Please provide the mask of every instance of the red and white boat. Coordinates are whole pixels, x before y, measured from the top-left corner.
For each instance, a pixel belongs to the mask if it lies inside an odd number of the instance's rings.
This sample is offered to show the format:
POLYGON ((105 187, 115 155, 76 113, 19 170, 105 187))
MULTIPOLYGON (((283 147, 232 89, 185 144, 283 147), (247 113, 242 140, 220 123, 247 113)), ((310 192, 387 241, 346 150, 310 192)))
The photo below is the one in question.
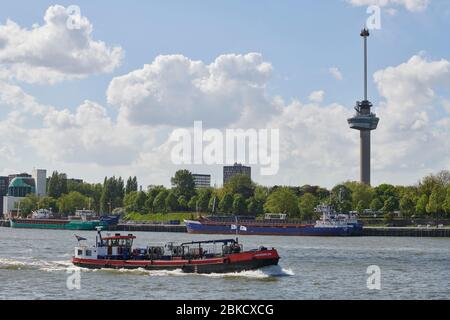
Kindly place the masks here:
MULTIPOLYGON (((225 273, 256 269, 272 265, 277 265, 280 258, 276 250, 262 247, 244 252, 243 245, 238 243, 238 239, 229 239, 187 242, 177 245, 169 243, 164 246, 148 246, 144 248, 132 248, 133 241, 136 237, 131 234, 125 235, 116 234, 112 236, 103 237, 99 230, 95 246, 78 245, 71 260, 74 265, 81 267, 95 269, 105 268, 122 269, 134 269, 141 268, 149 270, 171 270, 180 269, 184 272, 193 273, 225 273)), ((79 242, 87 239, 76 236, 79 242)))

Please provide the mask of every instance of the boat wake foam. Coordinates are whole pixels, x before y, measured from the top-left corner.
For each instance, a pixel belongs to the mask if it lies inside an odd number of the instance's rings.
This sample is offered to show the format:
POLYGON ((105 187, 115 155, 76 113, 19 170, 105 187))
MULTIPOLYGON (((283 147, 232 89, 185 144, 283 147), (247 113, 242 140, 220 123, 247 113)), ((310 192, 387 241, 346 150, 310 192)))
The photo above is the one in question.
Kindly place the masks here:
POLYGON ((197 274, 187 273, 183 272, 181 269, 171 270, 158 270, 152 271, 141 268, 135 269, 89 269, 77 267, 72 264, 70 260, 47 261, 43 260, 21 260, 5 258, 0 258, 0 270, 40 270, 48 272, 58 272, 70 270, 79 270, 83 272, 104 272, 120 274, 125 274, 144 275, 153 277, 176 276, 197 276, 215 278, 228 278, 239 277, 255 279, 265 279, 278 277, 291 276, 295 275, 291 269, 285 269, 278 265, 274 266, 265 267, 261 269, 238 272, 226 273, 197 274))
POLYGON ((201 274, 203 276, 216 278, 231 277, 241 277, 259 279, 264 279, 277 277, 292 276, 296 274, 290 269, 285 269, 280 266, 276 265, 277 266, 273 266, 265 267, 260 269, 229 273, 223 273, 201 274))
POLYGON ((57 261, 33 260, 25 260, 6 258, 0 258, 0 270, 39 270, 51 272, 54 271, 65 271, 69 268, 73 266, 71 262, 67 260, 57 261))
POLYGON ((197 274, 183 272, 181 269, 171 270, 154 270, 152 271, 141 268, 135 269, 96 269, 92 270, 81 268, 84 271, 101 272, 105 272, 121 274, 128 274, 145 275, 153 277, 176 276, 196 276, 216 278, 225 278, 240 277, 258 279, 264 279, 277 277, 292 276, 296 274, 290 269, 286 269, 279 266, 271 266, 260 269, 239 272, 225 273, 197 274))

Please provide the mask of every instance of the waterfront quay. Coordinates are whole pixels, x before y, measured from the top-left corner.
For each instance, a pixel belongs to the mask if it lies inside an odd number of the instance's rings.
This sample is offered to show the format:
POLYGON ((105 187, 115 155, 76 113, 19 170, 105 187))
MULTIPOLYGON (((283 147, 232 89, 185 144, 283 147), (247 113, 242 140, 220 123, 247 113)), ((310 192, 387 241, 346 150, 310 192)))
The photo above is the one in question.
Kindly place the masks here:
POLYGON ((363 236, 380 236, 403 237, 450 237, 450 228, 423 227, 363 227, 363 236))

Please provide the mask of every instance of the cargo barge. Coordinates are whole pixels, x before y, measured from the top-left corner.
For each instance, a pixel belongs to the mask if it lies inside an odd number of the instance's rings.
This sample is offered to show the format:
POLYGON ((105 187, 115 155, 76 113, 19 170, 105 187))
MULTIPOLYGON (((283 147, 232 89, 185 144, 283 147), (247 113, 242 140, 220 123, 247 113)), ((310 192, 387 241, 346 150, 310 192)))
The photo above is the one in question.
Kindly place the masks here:
POLYGON ((334 212, 330 206, 323 205, 316 207, 316 211, 322 213, 321 218, 314 223, 309 224, 286 220, 286 214, 278 214, 276 219, 273 218, 274 215, 268 215, 265 220, 260 221, 253 219, 241 219, 237 216, 233 217, 206 217, 195 220, 184 220, 188 233, 199 234, 230 234, 253 235, 272 235, 295 236, 361 236, 363 233, 363 225, 355 217, 350 214, 339 214, 334 212))
MULTIPOLYGON (((39 212, 33 213, 34 218, 10 218, 10 227, 15 228, 44 229, 73 230, 96 230, 97 227, 101 227, 106 228, 119 222, 119 216, 114 216, 88 217, 81 215, 73 217, 62 219, 51 218, 39 212)), ((85 213, 86 209, 82 211, 85 213)))

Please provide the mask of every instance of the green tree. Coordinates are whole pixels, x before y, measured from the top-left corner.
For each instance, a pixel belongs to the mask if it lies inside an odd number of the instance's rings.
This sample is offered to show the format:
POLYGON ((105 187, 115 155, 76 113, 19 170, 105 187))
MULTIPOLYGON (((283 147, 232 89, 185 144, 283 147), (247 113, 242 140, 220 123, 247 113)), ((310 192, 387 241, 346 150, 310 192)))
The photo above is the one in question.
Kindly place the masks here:
POLYGON ((189 201, 193 195, 194 197, 195 193, 195 184, 194 179, 192 173, 188 170, 183 170, 179 170, 175 173, 174 177, 171 178, 171 182, 173 186, 173 190, 176 197, 183 196, 189 201))
POLYGON ((357 205, 355 209, 358 213, 358 214, 362 215, 364 212, 365 207, 366 209, 365 202, 362 200, 360 200, 357 205))
POLYGON ((383 207, 383 203, 378 197, 376 198, 375 198, 371 201, 370 206, 371 211, 375 212, 379 212, 382 208, 383 207))
POLYGON ((396 207, 396 199, 392 196, 385 200, 382 210, 381 208, 381 211, 385 213, 385 214, 392 213, 395 211, 396 207))
POLYGON ((360 204, 363 208, 363 210, 369 208, 372 200, 373 198, 374 192, 372 188, 368 185, 364 183, 354 182, 348 182, 344 184, 349 187, 351 191, 352 199, 352 209, 358 211, 357 208, 360 204))
POLYGON ((147 194, 147 198, 145 202, 145 208, 146 212, 154 212, 154 207, 153 205, 155 197, 153 195, 149 194, 147 194))
POLYGON ((74 214, 76 210, 84 209, 87 208, 88 202, 88 198, 80 193, 76 191, 73 191, 60 197, 57 202, 60 214, 67 215, 74 214))
POLYGON ((209 202, 211 197, 212 191, 211 189, 207 188, 206 189, 202 189, 198 191, 197 207, 200 212, 207 212, 208 210, 209 202))
POLYGON ((255 216, 263 213, 264 211, 264 207, 263 209, 264 202, 257 199, 255 195, 254 197, 250 197, 246 202, 247 208, 247 212, 255 216))
POLYGON ((124 194, 125 192, 124 187, 124 183, 121 177, 117 178, 114 176, 110 178, 105 177, 102 191, 100 199, 100 209, 103 213, 112 211, 114 209, 123 206, 124 194))
POLYGON ((208 209, 210 212, 214 213, 218 211, 218 207, 219 201, 217 195, 213 192, 210 197, 209 203, 208 205, 208 209))
POLYGON ((178 197, 178 201, 179 207, 181 211, 185 211, 189 209, 188 202, 185 196, 182 195, 178 197))
POLYGON ((39 198, 38 203, 38 207, 41 208, 50 210, 53 212, 57 211, 57 200, 52 197, 47 196, 39 198))
POLYGON ((155 198, 153 204, 153 205, 155 212, 162 213, 168 212, 167 211, 166 203, 165 201, 169 193, 167 190, 162 190, 155 198))
POLYGON ((301 196, 307 193, 309 193, 315 196, 317 199, 322 200, 329 198, 330 192, 324 188, 318 186, 304 185, 298 188, 298 196, 301 196))
POLYGON ((399 206, 400 208, 401 215, 404 217, 410 217, 414 215, 415 213, 415 209, 416 205, 415 201, 414 196, 408 193, 405 193, 400 200, 399 206))
POLYGON ((232 210, 233 214, 237 215, 241 215, 246 213, 246 202, 244 196, 241 194, 238 193, 233 196, 233 201, 232 210))
POLYGON ((230 213, 232 209, 233 203, 233 197, 231 194, 227 193, 226 193, 220 201, 219 203, 219 207, 222 213, 230 213))
POLYGON ((178 210, 179 205, 178 202, 177 197, 176 197, 174 192, 172 191, 170 192, 169 192, 165 200, 165 204, 168 211, 174 212, 174 211, 178 210))
POLYGON ((62 173, 58 173, 57 171, 53 171, 52 175, 48 180, 47 187, 48 195, 52 197, 57 199, 58 198, 62 196, 60 195, 66 194, 68 193, 67 182, 67 178, 66 174, 62 173))
POLYGON ((314 208, 318 205, 318 199, 313 194, 309 193, 306 193, 299 197, 299 208, 300 216, 302 220, 310 220, 314 219, 315 214, 314 208))
POLYGON ((102 184, 98 183, 96 184, 92 184, 91 187, 90 197, 92 200, 91 205, 91 209, 98 213, 101 213, 100 206, 101 208, 101 203, 100 201, 103 188, 102 184))
POLYGON ((125 194, 129 193, 133 191, 138 191, 138 185, 137 178, 136 176, 134 177, 129 177, 126 184, 125 190, 125 194))
POLYGON ((131 191, 127 193, 126 193, 123 201, 125 210, 127 213, 136 212, 138 211, 136 204, 137 192, 135 191, 131 191))
POLYGON ((351 189, 344 184, 341 184, 334 187, 331 192, 331 205, 339 212, 344 212, 342 213, 349 212, 352 208, 352 193, 351 189))
POLYGON ((34 211, 38 209, 38 203, 39 199, 35 194, 31 193, 27 195, 22 199, 21 199, 19 203, 16 203, 16 207, 19 211, 19 215, 22 217, 26 217, 32 213, 34 211))
POLYGON ((147 197, 146 193, 142 191, 138 191, 136 196, 134 205, 136 209, 136 211, 141 213, 145 213, 146 211, 145 202, 146 204, 147 197))
POLYGON ((420 181, 418 186, 419 194, 425 194, 429 197, 430 197, 432 192, 436 185, 445 188, 450 184, 450 171, 446 170, 444 170, 435 175, 432 174, 425 177, 420 181))
POLYGON ((156 211, 154 205, 154 201, 157 196, 161 191, 165 190, 167 189, 163 186, 149 186, 148 189, 147 195, 147 199, 145 202, 145 209, 148 213, 149 212, 155 213, 156 211))
POLYGON ((242 174, 237 174, 231 178, 225 183, 224 188, 225 192, 231 194, 240 194, 245 198, 243 199, 247 199, 254 195, 255 187, 249 176, 242 174))
POLYGON ((428 203, 428 197, 426 194, 422 194, 419 198, 416 205, 416 214, 420 216, 424 216, 426 213, 426 207, 428 203))
POLYGON ((429 200, 426 206, 426 212, 431 215, 438 217, 443 213, 443 211, 442 207, 446 199, 446 190, 438 184, 436 184, 433 188, 432 192, 429 198, 429 200))
POLYGON ((264 204, 267 199, 269 195, 269 190, 268 188, 263 186, 258 185, 255 187, 254 196, 255 200, 261 203, 262 204, 264 204))
POLYGON ((198 196, 196 195, 194 196, 189 200, 188 205, 189 209, 192 211, 198 212, 197 211, 197 206, 198 196))
POLYGON ((284 213, 290 216, 294 216, 298 214, 298 199, 294 192, 290 189, 286 187, 281 187, 269 195, 265 204, 264 205, 264 211, 272 213, 284 213))
POLYGON ((444 202, 442 207, 444 212, 445 212, 447 216, 450 216, 450 183, 447 187, 446 194, 446 198, 444 202))

